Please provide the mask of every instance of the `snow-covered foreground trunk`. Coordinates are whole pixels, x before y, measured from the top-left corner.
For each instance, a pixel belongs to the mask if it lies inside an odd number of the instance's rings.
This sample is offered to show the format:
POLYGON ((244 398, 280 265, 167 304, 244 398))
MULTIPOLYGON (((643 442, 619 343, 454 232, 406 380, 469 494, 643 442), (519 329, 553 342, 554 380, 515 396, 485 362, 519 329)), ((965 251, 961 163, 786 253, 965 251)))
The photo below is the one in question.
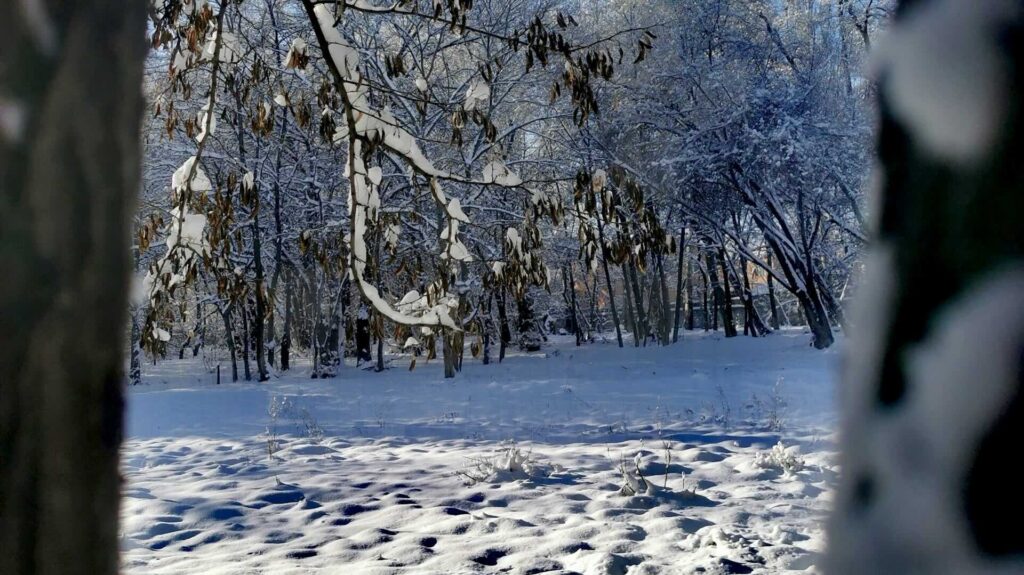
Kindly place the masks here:
POLYGON ((1024 541, 1011 523, 1023 510, 1010 462, 1024 433, 1024 278, 1023 173, 1024 129, 1021 83, 1024 79, 1024 15, 1018 2, 1004 1, 923 0, 905 3, 881 57, 882 129, 879 148, 883 180, 878 244, 862 303, 844 387, 843 478, 831 534, 831 573, 1019 573, 1024 567, 1024 541))
POLYGON ((123 341, 126 318, 129 264, 126 225, 138 183, 142 64, 145 52, 144 3, 110 0, 72 2, 5 2, 0 5, 0 260, 6 276, 0 282, 0 322, 3 326, 3 343, 0 347, 0 574, 106 574, 118 571, 118 454, 122 433, 123 341))

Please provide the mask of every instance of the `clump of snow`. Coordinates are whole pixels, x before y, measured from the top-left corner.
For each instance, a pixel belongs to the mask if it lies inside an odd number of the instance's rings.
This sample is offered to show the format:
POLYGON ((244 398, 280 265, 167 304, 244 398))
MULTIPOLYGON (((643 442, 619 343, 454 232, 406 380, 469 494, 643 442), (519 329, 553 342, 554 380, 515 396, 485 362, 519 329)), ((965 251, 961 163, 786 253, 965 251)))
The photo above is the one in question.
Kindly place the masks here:
POLYGON ((800 456, 800 452, 797 446, 786 447, 781 440, 770 449, 762 452, 755 455, 754 461, 754 465, 763 469, 775 469, 780 470, 787 474, 792 474, 801 471, 805 465, 804 459, 800 456))
POLYGON ((217 124, 216 114, 209 114, 211 103, 208 103, 202 107, 197 115, 197 121, 200 131, 196 136, 196 141, 200 143, 204 140, 208 133, 212 135, 215 131, 217 124))
POLYGON ((307 57, 307 45, 304 39, 300 37, 296 37, 292 41, 283 61, 283 65, 288 68, 304 68, 303 63, 307 57))
POLYGON ((1007 102, 1008 63, 999 44, 1000 32, 1019 15, 1020 4, 1011 0, 938 0, 915 4, 891 32, 880 53, 880 64, 886 75, 884 89, 893 110, 929 152, 943 159, 965 163, 976 161, 987 154, 1004 119, 1007 102))
POLYGON ((495 183, 499 185, 511 187, 517 186, 522 184, 522 179, 508 168, 501 160, 494 160, 485 165, 483 169, 482 179, 486 183, 495 183))
MULTIPOLYGON (((218 56, 219 61, 225 63, 235 63, 241 60, 244 53, 242 47, 241 43, 237 35, 231 32, 224 32, 220 41, 220 48, 218 56)), ((217 31, 212 31, 202 53, 203 60, 213 60, 217 48, 218 36, 217 31)))
POLYGON ((171 186, 173 190, 180 193, 190 189, 195 192, 208 192, 212 190, 212 184, 202 167, 196 164, 197 160, 196 156, 191 156, 173 173, 171 186))
POLYGON ((467 90, 464 105, 465 111, 471 111, 475 109, 481 104, 486 102, 490 97, 490 88, 486 82, 478 80, 472 83, 467 90))
POLYGON ((644 476, 641 470, 642 455, 639 451, 631 462, 622 461, 618 467, 622 475, 623 485, 619 490, 619 494, 624 496, 645 495, 656 495, 657 488, 649 481, 644 476))

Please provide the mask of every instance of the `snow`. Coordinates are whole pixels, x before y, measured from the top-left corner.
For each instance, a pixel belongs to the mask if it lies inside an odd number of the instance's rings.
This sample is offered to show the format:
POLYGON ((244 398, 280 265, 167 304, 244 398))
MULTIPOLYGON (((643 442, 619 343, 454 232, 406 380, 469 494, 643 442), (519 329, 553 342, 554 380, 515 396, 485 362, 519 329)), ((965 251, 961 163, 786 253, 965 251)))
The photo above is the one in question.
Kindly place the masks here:
POLYGON ((477 80, 471 83, 467 90, 463 108, 467 111, 475 110, 479 105, 486 102, 490 97, 490 88, 487 83, 481 80, 477 80))
POLYGON ((310 380, 305 364, 265 383, 214 384, 208 367, 218 363, 230 373, 224 359, 168 361, 145 367, 144 385, 129 389, 121 533, 125 573, 444 573, 573 571, 586 574, 804 572, 824 549, 822 519, 830 506, 835 470, 831 440, 834 349, 823 353, 808 347, 806 333, 786 332, 762 339, 688 335, 676 346, 620 349, 607 342, 577 348, 561 337, 537 356, 513 353, 502 363, 485 366, 467 356, 464 369, 453 381, 443 379, 439 362, 420 362, 415 371, 405 369, 411 356, 394 356, 385 375, 345 367, 336 380, 310 380), (742 407, 754 395, 767 396, 781 377, 789 408, 782 432, 768 430, 761 415, 742 407), (802 468, 788 473, 754 464, 780 442, 801 448, 802 468), (622 462, 647 484, 638 494, 622 496, 622 462))
POLYGON ((214 134, 217 126, 217 119, 216 114, 210 115, 209 112, 212 101, 202 107, 197 115, 197 121, 200 131, 195 138, 198 143, 202 143, 207 134, 207 126, 209 126, 209 134, 214 134))
POLYGON ((1005 114, 1009 70, 999 45, 999 31, 1013 24, 1021 5, 1011 0, 938 0, 916 4, 890 34, 880 52, 880 66, 885 74, 884 90, 895 113, 923 144, 928 151, 940 158, 965 163, 972 163, 985 156, 993 144, 1005 114))
POLYGON ((197 160, 196 156, 191 156, 176 170, 172 176, 172 189, 179 193, 190 189, 195 192, 208 192, 212 190, 212 184, 207 176, 201 166, 195 164, 197 160), (192 175, 190 181, 189 178, 190 173, 192 175))
POLYGON ((296 37, 292 41, 282 63, 283 66, 288 67, 290 62, 292 62, 294 58, 302 57, 306 55, 307 51, 307 45, 304 39, 300 37, 296 37))
POLYGON ((252 191, 255 186, 255 176, 253 172, 247 171, 243 176, 242 181, 242 185, 244 190, 248 191, 252 191))
POLYGON ((470 223, 469 219, 462 209, 460 201, 458 198, 454 198, 447 204, 447 213, 450 219, 466 223, 470 223))
POLYGON ((486 183, 495 183, 503 186, 512 187, 522 184, 522 179, 508 168, 504 163, 499 160, 494 160, 485 165, 483 169, 482 179, 486 183))
MULTIPOLYGON (((236 63, 242 59, 244 52, 239 38, 236 33, 228 32, 223 32, 223 39, 220 44, 219 61, 226 63, 236 63)), ((215 29, 210 35, 208 40, 203 50, 202 58, 206 60, 213 60, 217 47, 218 35, 215 29)))

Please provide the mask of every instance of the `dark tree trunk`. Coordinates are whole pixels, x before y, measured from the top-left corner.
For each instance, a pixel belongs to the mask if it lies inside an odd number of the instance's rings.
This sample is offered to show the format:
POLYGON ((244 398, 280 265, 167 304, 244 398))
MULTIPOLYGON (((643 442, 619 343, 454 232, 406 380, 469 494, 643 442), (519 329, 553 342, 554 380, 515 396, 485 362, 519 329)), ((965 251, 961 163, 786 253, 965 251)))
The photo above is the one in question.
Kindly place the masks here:
POLYGON ((381 372, 385 370, 385 365, 383 355, 383 349, 384 337, 377 337, 377 356, 376 371, 381 372))
MULTIPOLYGON (((948 66, 946 50, 927 52, 918 46, 912 70, 881 62, 879 161, 884 178, 879 200, 878 254, 869 261, 872 299, 861 302, 846 363, 842 439, 842 480, 836 496, 829 541, 828 571, 837 575, 873 573, 1020 573, 1024 567, 1024 538, 1006 522, 1024 513, 1024 501, 1015 495, 1020 481, 1007 465, 1024 436, 1024 225, 1024 172, 1019 164, 1024 153, 1024 18, 1019 9, 1003 11, 985 3, 965 4, 962 14, 985 9, 989 17, 958 20, 957 40, 993 51, 989 67, 948 66), (934 93, 906 78, 920 78, 920 67, 947 85, 971 84, 970 100, 940 103, 994 115, 990 134, 959 134, 943 117, 927 119, 941 124, 926 126, 888 101, 889 82, 902 81, 907 88, 900 96, 935 110, 935 99, 951 98, 949 92, 934 93), (946 138, 967 138, 954 145, 935 141, 935 129, 947 131, 946 138), (998 95, 992 101, 977 94, 998 95), (927 513, 905 513, 916 508, 927 513)), ((892 33, 930 34, 924 15, 942 14, 941 1, 922 0, 902 4, 892 33)))
MULTIPOLYGON (((673 341, 671 330, 673 319, 670 311, 668 287, 665 271, 664 260, 664 256, 660 253, 656 254, 657 276, 657 285, 653 289, 657 291, 657 295, 659 300, 659 341, 662 346, 668 345, 673 341)), ((675 314, 675 325, 678 326, 678 314, 675 314)))
POLYGON ((265 276, 262 260, 259 221, 259 207, 257 199, 257 206, 255 210, 253 226, 253 244, 255 267, 255 311, 253 319, 254 323, 254 339, 258 377, 258 381, 265 381, 269 379, 266 356, 265 339, 265 320, 267 313, 265 276))
POLYGON ((130 360, 129 377, 129 382, 133 385, 137 385, 141 384, 141 345, 140 347, 141 335, 138 317, 135 316, 137 312, 133 312, 131 319, 131 331, 129 345, 130 360))
MULTIPOLYGON (((705 332, 709 330, 709 300, 708 296, 709 290, 708 274, 703 273, 701 274, 702 280, 702 325, 705 332)), ((717 319, 715 319, 715 330, 717 330, 717 319)))
POLYGON ((750 335, 754 337, 760 337, 769 334, 770 331, 764 323, 754 303, 750 280, 747 268, 747 259, 740 257, 740 265, 742 274, 743 290, 743 296, 745 311, 745 334, 749 328, 750 335))
POLYGON ((226 344, 229 350, 232 369, 232 381, 237 382, 239 378, 238 375, 238 368, 236 347, 231 310, 230 305, 222 311, 222 317, 224 324, 226 344))
POLYGON ((500 337, 499 346, 499 364, 504 360, 507 347, 511 341, 511 333, 507 313, 505 291, 503 287, 499 287, 497 295, 498 303, 500 337))
POLYGON ((636 315, 633 309, 631 294, 630 296, 631 291, 629 287, 628 274, 627 268, 624 265, 622 269, 623 281, 623 299, 624 321, 627 327, 632 334, 633 341, 635 347, 639 347, 638 333, 639 329, 637 324, 636 315))
POLYGON ((634 321, 637 327, 637 331, 634 336, 635 341, 638 334, 642 339, 642 344, 646 347, 647 338, 649 331, 643 302, 642 293, 639 285, 637 269, 632 260, 629 260, 625 266, 628 271, 629 282, 626 288, 627 294, 632 287, 633 303, 633 308, 635 315, 634 321))
POLYGON ((575 335, 576 347, 581 346, 582 340, 582 331, 580 325, 577 300, 574 277, 572 272, 573 264, 570 262, 566 269, 568 274, 567 278, 571 301, 571 315, 572 327, 575 335))
POLYGON ((722 284, 723 288, 722 311, 722 316, 725 334, 726 337, 737 337, 737 332, 734 319, 732 300, 732 292, 731 288, 732 282, 727 267, 724 247, 718 249, 718 261, 722 271, 722 284))
POLYGON ((605 243, 603 231, 603 225, 600 213, 597 216, 599 240, 602 252, 601 256, 603 269, 607 287, 612 318, 616 333, 618 347, 623 348, 623 341, 619 319, 615 301, 613 286, 609 269, 608 260, 608 249, 605 243))
POLYGON ((692 258, 687 257, 686 266, 686 291, 687 295, 686 312, 686 319, 685 328, 688 330, 693 330, 695 326, 694 308, 696 303, 694 298, 693 275, 693 263, 692 258))
MULTIPOLYGON (((680 326, 683 313, 683 287, 684 279, 683 275, 685 255, 685 226, 680 229, 680 236, 677 266, 677 278, 675 298, 674 321, 673 325, 672 342, 674 343, 678 342, 680 326)), ((692 329, 692 325, 688 325, 687 329, 692 329)))
POLYGON ((244 373, 244 377, 246 381, 252 381, 250 361, 251 334, 249 328, 248 316, 249 316, 248 302, 244 301, 241 309, 242 335, 241 342, 244 373))
POLYGON ((493 291, 488 291, 486 302, 486 314, 483 318, 482 323, 482 361, 483 365, 490 365, 490 360, 491 334, 493 327, 493 306, 494 296, 493 291))
POLYGON ((522 298, 517 299, 517 329, 519 337, 519 346, 522 351, 531 352, 539 351, 541 347, 541 334, 534 313, 532 299, 527 292, 522 298))
MULTIPOLYGON (((710 250, 706 254, 706 264, 710 281, 711 288, 714 298, 713 297, 714 312, 712 316, 714 324, 714 330, 718 331, 718 324, 719 314, 724 315, 724 293, 718 279, 716 257, 710 250)), ((726 328, 727 332, 728 335, 728 328, 726 328)), ((723 317, 723 324, 725 318, 723 317)))
POLYGON ((286 371, 290 368, 290 350, 292 337, 291 333, 292 329, 292 316, 294 303, 293 300, 291 275, 289 271, 285 278, 285 292, 284 296, 285 308, 285 317, 282 338, 280 343, 281 363, 281 370, 286 371))
POLYGON ((359 311, 359 315, 356 320, 356 332, 355 337, 357 362, 365 362, 372 361, 373 357, 371 349, 371 345, 370 322, 367 310, 364 308, 359 311))
MULTIPOLYGON (((771 327, 776 330, 780 329, 781 324, 773 277, 772 273, 767 273, 767 284, 769 299, 771 313, 770 318, 771 327)), ((773 267, 772 260, 772 255, 768 254, 768 263, 769 267, 773 267)))
POLYGON ((0 573, 7 575, 111 575, 118 571, 119 452, 123 433, 124 339, 130 269, 128 224, 139 182, 142 65, 145 54, 144 3, 109 0, 39 4, 53 34, 42 33, 23 18, 29 11, 25 2, 0 2, 0 89, 6 106, 16 106, 24 115, 24 130, 0 125, 0 260, 5 276, 0 282, 0 311, 4 333, 0 354, 0 573))

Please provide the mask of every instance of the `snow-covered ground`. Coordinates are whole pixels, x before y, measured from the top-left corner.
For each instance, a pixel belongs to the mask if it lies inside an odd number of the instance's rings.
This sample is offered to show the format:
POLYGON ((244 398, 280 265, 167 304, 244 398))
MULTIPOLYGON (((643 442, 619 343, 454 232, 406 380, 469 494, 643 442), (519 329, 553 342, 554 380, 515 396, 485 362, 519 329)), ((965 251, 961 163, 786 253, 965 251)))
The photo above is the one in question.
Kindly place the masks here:
POLYGON ((467 357, 463 373, 446 381, 437 362, 408 371, 408 358, 397 358, 383 375, 348 367, 334 380, 309 380, 302 367, 269 382, 218 385, 201 361, 167 361, 149 367, 142 387, 129 390, 128 439, 124 449, 123 560, 127 573, 587 573, 774 573, 811 571, 824 542, 822 524, 837 471, 833 451, 835 350, 820 352, 809 347, 807 335, 792 332, 761 339, 693 335, 673 347, 619 348, 607 342, 577 348, 567 341, 554 342, 543 354, 508 357, 504 363, 485 366, 467 357), (620 494, 626 483, 641 493, 620 494))

